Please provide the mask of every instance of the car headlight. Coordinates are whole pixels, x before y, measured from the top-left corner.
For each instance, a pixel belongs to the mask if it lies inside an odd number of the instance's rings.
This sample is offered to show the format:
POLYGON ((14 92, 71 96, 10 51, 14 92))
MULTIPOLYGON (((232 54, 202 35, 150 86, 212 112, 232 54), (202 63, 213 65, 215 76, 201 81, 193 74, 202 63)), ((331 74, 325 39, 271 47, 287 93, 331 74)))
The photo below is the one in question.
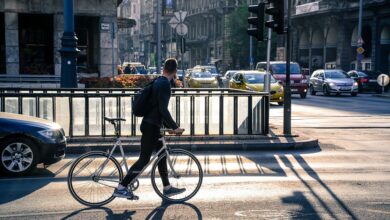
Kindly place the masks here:
POLYGON ((250 91, 255 91, 255 90, 248 86, 246 86, 246 89, 250 91))
POLYGON ((331 82, 329 84, 330 87, 335 87, 337 85, 335 83, 331 82))
POLYGON ((358 82, 354 82, 353 85, 354 87, 358 87, 358 82))
POLYGON ((38 131, 38 133, 45 137, 50 139, 54 139, 56 135, 56 132, 53 130, 41 130, 43 131, 38 131))

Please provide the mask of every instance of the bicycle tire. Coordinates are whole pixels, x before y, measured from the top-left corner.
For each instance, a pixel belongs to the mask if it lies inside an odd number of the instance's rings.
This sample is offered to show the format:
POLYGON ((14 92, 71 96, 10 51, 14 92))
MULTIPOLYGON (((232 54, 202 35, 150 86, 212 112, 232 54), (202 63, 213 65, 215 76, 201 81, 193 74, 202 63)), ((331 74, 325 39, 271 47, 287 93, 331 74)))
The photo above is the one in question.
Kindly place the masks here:
MULTIPOLYGON (((165 157, 166 157, 166 152, 162 153, 153 164, 151 172, 151 180, 153 188, 155 191, 163 200, 176 203, 179 202, 183 202, 187 201, 196 195, 200 188, 202 184, 203 178, 203 170, 201 165, 199 161, 191 152, 181 149, 172 149, 168 152, 172 155, 177 154, 181 154, 189 156, 195 163, 197 167, 197 171, 199 172, 199 179, 197 184, 193 192, 192 192, 187 196, 181 199, 175 199, 165 196, 158 188, 156 181, 156 168, 158 167, 158 163, 165 157)), ((170 169, 169 165, 168 164, 168 169, 170 169)))
MULTIPOLYGON (((87 206, 93 207, 97 207, 105 205, 111 202, 111 201, 115 199, 115 197, 111 195, 110 197, 100 202, 94 203, 85 200, 80 197, 74 189, 73 179, 75 169, 80 162, 89 157, 94 155, 99 156, 106 158, 108 158, 108 156, 106 152, 100 151, 91 151, 93 152, 89 152, 82 155, 73 162, 69 170, 68 176, 67 179, 68 188, 73 198, 79 202, 80 203, 87 206)), ((109 160, 112 161, 115 166, 117 171, 118 171, 118 182, 120 182, 123 178, 123 172, 119 163, 114 157, 110 157, 109 160)))

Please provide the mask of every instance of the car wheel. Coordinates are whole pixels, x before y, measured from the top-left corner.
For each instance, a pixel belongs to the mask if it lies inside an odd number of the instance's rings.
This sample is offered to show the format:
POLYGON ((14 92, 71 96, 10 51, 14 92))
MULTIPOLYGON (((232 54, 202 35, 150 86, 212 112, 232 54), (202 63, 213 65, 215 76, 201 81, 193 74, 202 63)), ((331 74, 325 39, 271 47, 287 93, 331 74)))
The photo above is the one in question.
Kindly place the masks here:
POLYGON ((359 94, 357 92, 353 92, 352 91, 351 96, 355 97, 359 94))
POLYGON ((24 175, 29 173, 37 166, 39 156, 38 151, 36 144, 29 139, 22 137, 18 138, 12 138, 5 141, 0 145, 0 170, 7 175, 13 175, 11 176, 20 175, 24 175))
POLYGON ((316 96, 316 91, 314 89, 313 85, 310 85, 310 94, 314 96, 315 94, 316 96))
POLYGON ((305 99, 307 95, 306 91, 305 93, 300 93, 300 97, 303 99, 305 99))
POLYGON ((325 85, 323 88, 323 93, 325 96, 329 96, 330 94, 327 86, 325 85))
POLYGON ((283 106, 284 104, 284 102, 278 102, 279 107, 280 106, 283 106))

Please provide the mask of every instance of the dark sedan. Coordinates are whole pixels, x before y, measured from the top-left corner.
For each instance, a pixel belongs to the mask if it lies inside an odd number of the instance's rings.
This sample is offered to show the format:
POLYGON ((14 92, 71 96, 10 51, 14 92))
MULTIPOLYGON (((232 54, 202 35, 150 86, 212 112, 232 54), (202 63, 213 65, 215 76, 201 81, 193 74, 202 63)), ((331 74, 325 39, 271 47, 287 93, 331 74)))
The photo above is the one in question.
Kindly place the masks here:
POLYGON ((30 172, 40 163, 47 165, 54 163, 60 160, 65 156, 66 140, 63 129, 58 124, 45 120, 33 117, 22 115, 0 112, 0 171, 9 175, 23 175, 30 172))
MULTIPOLYGON (((359 92, 368 91, 374 91, 377 93, 381 93, 382 89, 377 82, 377 78, 381 73, 382 72, 372 71, 358 71, 352 70, 348 72, 348 75, 358 83, 359 91, 359 92)), ((389 91, 389 86, 385 86, 385 91, 389 91)))

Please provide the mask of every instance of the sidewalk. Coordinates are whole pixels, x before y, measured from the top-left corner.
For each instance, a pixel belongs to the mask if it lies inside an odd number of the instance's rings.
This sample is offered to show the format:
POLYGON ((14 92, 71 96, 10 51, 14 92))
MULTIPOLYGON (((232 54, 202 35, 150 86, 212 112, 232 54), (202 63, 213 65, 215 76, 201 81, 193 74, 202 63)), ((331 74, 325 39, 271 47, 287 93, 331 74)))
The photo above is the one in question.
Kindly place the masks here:
POLYGON ((377 97, 386 98, 390 98, 390 90, 387 92, 382 93, 384 94, 374 94, 373 96, 377 97))
MULTIPOLYGON (((312 149, 318 147, 318 140, 307 136, 304 134, 300 133, 287 137, 282 134, 282 130, 270 125, 270 135, 251 135, 235 136, 231 135, 219 136, 201 136, 191 137, 185 136, 181 137, 169 136, 166 137, 167 145, 173 148, 180 148, 192 151, 253 151, 276 150, 312 149)), ((105 151, 112 148, 115 140, 112 138, 93 137, 89 138, 73 138, 68 141, 68 147, 66 151, 67 154, 78 154, 94 150, 105 151)), ((127 138, 123 138, 123 144, 125 152, 138 152, 140 148, 140 137, 129 137, 127 138)))

